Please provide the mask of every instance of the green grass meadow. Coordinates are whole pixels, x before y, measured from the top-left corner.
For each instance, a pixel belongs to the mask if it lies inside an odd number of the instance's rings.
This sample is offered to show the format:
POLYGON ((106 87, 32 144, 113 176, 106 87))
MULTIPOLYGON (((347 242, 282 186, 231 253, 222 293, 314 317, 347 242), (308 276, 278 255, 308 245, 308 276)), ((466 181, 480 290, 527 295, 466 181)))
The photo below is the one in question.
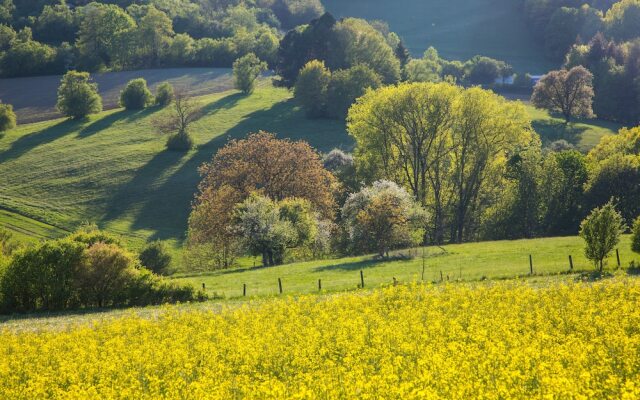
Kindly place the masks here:
POLYGON ((394 1, 378 0, 323 0, 324 7, 337 17, 358 17, 370 20, 382 20, 388 22, 391 30, 399 34, 414 56, 419 56, 430 46, 434 46, 443 57, 450 59, 465 60, 477 55, 483 55, 506 61, 515 67, 515 71, 541 74, 558 67, 546 60, 543 47, 536 42, 527 27, 519 9, 519 2, 512 0, 398 0, 394 1))
MULTIPOLYGON (((403 283, 418 281, 439 282, 441 278, 445 281, 475 281, 485 279, 503 279, 528 276, 530 272, 529 255, 532 255, 535 276, 557 275, 570 272, 569 254, 573 260, 574 272, 594 271, 594 266, 584 256, 584 241, 578 237, 551 238, 459 244, 408 250, 396 254, 397 258, 388 260, 367 256, 312 261, 265 268, 260 267, 260 261, 255 259, 256 267, 248 267, 203 274, 177 275, 174 279, 201 287, 204 282, 208 294, 232 299, 243 296, 243 285, 247 284, 247 297, 273 296, 279 294, 278 277, 282 281, 284 294, 318 293, 318 280, 321 280, 323 293, 356 289, 360 283, 360 270, 364 273, 365 289, 392 284, 394 278, 403 283)), ((622 266, 628 266, 631 261, 640 258, 630 251, 630 236, 623 236, 618 248, 622 266)), ((608 268, 614 268, 618 265, 614 252, 607 261, 608 268)))

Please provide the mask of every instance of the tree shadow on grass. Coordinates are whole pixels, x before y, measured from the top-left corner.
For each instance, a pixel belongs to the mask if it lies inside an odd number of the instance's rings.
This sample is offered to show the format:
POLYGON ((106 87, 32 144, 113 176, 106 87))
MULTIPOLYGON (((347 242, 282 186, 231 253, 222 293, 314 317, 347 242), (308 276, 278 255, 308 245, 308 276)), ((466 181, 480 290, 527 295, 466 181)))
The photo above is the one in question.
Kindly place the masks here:
POLYGON ((10 148, 0 153, 0 160, 5 161, 17 158, 35 148, 41 145, 52 142, 66 135, 85 124, 87 120, 76 120, 68 119, 47 127, 39 131, 22 136, 13 142, 10 148))
POLYGON ((373 258, 369 259, 355 262, 350 262, 331 265, 317 267, 312 270, 315 272, 340 271, 355 271, 379 266, 381 264, 386 263, 393 260, 381 258, 379 259, 373 258))
POLYGON ((566 124, 562 121, 550 120, 537 120, 532 122, 532 125, 534 129, 540 136, 544 143, 547 144, 559 140, 565 140, 570 143, 575 145, 579 143, 581 136, 587 129, 585 126, 577 126, 573 123, 566 124))
POLYGON ((136 110, 132 111, 128 110, 121 110, 96 120, 92 123, 84 127, 77 135, 80 138, 86 138, 107 129, 117 122, 120 121, 129 123, 154 114, 160 110, 160 107, 149 107, 142 110, 136 110))

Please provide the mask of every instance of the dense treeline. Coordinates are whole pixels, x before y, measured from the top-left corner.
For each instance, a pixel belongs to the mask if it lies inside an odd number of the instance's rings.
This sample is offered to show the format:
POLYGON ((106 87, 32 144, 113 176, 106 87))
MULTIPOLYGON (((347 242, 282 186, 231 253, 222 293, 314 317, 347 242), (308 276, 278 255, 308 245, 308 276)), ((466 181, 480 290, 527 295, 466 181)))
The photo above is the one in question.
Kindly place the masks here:
POLYGON ((640 69, 638 65, 640 54, 640 0, 613 1, 609 0, 578 1, 570 0, 524 0, 523 5, 524 12, 532 30, 544 44, 549 57, 559 62, 563 61, 566 68, 582 65, 594 75, 594 111, 600 118, 633 124, 640 122, 640 69))
POLYGON ((61 73, 71 68, 92 71, 103 69, 184 66, 230 67, 236 59, 252 52, 262 60, 274 63, 281 29, 288 29, 321 15, 323 8, 318 0, 261 0, 249 1, 231 0, 225 1, 201 0, 172 2, 159 0, 132 1, 70 2, 54 1, 18 2, 14 5, 13 0, 0 1, 0 75, 6 77, 61 73))
POLYGON ((336 149, 322 158, 305 143, 278 139, 266 133, 254 134, 243 140, 232 141, 201 169, 203 177, 190 219, 187 262, 194 269, 225 268, 233 265, 236 257, 248 253, 262 256, 264 266, 279 264, 288 260, 321 257, 330 254, 352 254, 374 252, 383 256, 391 250, 424 243, 443 243, 578 234, 581 222, 592 210, 604 206, 617 208, 621 220, 630 226, 640 213, 640 128, 621 130, 618 135, 604 137, 598 145, 586 155, 561 142, 544 149, 523 106, 481 88, 466 88, 446 83, 406 83, 367 91, 348 111, 347 128, 357 144, 353 156, 336 149))

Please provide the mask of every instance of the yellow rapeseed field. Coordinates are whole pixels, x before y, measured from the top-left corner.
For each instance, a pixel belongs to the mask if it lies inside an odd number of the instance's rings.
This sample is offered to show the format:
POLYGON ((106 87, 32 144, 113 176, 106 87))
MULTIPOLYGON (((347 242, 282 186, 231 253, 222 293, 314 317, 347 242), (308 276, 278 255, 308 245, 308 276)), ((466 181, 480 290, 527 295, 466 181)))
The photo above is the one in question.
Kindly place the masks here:
POLYGON ((620 277, 597 283, 553 283, 542 287, 520 282, 432 286, 410 285, 357 293, 257 301, 217 312, 170 307, 147 319, 132 314, 92 326, 86 324, 55 331, 21 332, 5 329, 0 332, 0 399, 80 398, 121 399, 225 399, 244 398, 267 399, 337 399, 483 398, 640 399, 640 280, 620 277))

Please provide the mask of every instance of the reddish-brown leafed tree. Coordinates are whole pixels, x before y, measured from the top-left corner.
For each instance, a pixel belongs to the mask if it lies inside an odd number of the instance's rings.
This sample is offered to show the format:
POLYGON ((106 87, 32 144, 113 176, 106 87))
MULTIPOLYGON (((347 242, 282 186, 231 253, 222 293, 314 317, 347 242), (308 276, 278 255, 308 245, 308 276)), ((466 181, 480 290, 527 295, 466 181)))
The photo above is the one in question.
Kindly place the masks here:
POLYGON ((579 117, 590 118, 594 117, 592 107, 594 94, 593 83, 593 76, 591 72, 582 66, 578 66, 568 70, 564 70, 552 71, 542 77, 535 87, 531 100, 535 107, 561 113, 564 117, 567 123, 574 117, 579 117))

